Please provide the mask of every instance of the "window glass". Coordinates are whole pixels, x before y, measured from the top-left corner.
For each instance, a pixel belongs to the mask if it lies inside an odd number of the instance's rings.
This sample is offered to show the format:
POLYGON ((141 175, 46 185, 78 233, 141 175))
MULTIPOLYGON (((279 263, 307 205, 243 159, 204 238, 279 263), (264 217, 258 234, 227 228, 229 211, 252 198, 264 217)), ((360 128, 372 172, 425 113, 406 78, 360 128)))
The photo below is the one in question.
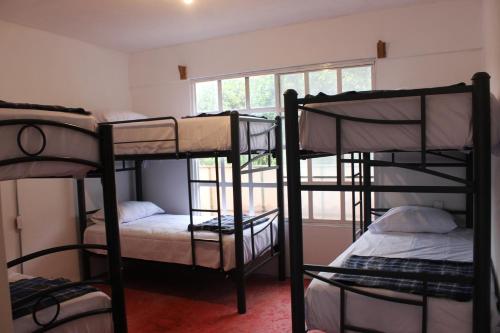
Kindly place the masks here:
POLYGON ((316 95, 321 92, 326 94, 331 95, 337 94, 337 70, 327 69, 319 71, 309 72, 309 94, 316 95))
POLYGON ((336 165, 337 165, 336 161, 336 157, 325 157, 319 158, 312 159, 312 171, 313 181, 328 182, 336 182, 337 180, 336 176, 337 170, 336 165))
POLYGON ((218 86, 217 81, 209 81, 207 82, 202 82, 196 83, 195 90, 196 88, 196 107, 198 113, 209 112, 215 112, 219 110, 218 101, 218 86))
POLYGON ((245 78, 236 78, 234 79, 221 80, 222 86, 222 94, 223 110, 241 110, 246 109, 246 101, 245 78))
POLYGON ((338 192, 317 191, 313 193, 313 211, 314 219, 336 220, 339 221, 341 220, 341 195, 344 193, 338 192))
POLYGON ((280 75, 280 79, 281 101, 281 105, 284 106, 284 99, 283 94, 289 89, 293 89, 297 91, 299 98, 304 97, 305 93, 305 86, 304 73, 293 73, 291 74, 286 74, 280 75))
POLYGON ((250 108, 254 109, 257 108, 271 108, 275 107, 275 86, 274 75, 270 74, 271 75, 263 75, 253 76, 249 77, 250 108))
POLYGON ((342 91, 364 91, 371 90, 371 86, 372 80, 371 75, 372 73, 371 66, 365 66, 361 67, 357 67, 347 68, 342 69, 342 91))
MULTIPOLYGON (((217 80, 195 83, 194 87, 196 96, 195 104, 197 112, 221 112, 225 110, 238 110, 258 116, 274 119, 281 110, 275 110, 277 98, 276 94, 280 94, 281 105, 283 105, 283 93, 290 88, 296 90, 299 98, 309 94, 315 95, 321 92, 331 95, 344 91, 359 91, 372 89, 372 66, 359 66, 333 69, 316 69, 295 73, 264 74, 217 80)), ((352 219, 351 192, 301 192, 302 212, 304 220, 315 221, 332 221, 349 223, 352 219)), ((275 208, 276 204, 276 176, 274 170, 264 172, 242 175, 242 206, 245 214, 257 214, 275 208)), ((336 157, 325 157, 300 161, 302 183, 322 182, 337 183, 336 157)), ((231 214, 233 201, 232 190, 232 165, 224 158, 219 158, 219 176, 221 187, 221 207, 225 208, 225 214, 231 214)), ((200 207, 213 209, 217 207, 215 185, 196 185, 200 207)), ((215 180, 216 175, 214 158, 199 159, 194 178, 215 180)), ((342 171, 344 184, 351 184, 352 175, 360 172, 357 164, 352 172, 350 164, 343 164, 342 171)), ((265 167, 269 161, 264 158, 251 163, 253 168, 265 167)), ((239 162, 244 163, 249 158, 244 154, 239 162)), ((359 220, 359 205, 355 216, 359 220)), ((351 154, 345 154, 343 158, 351 158, 351 154)), ((285 203, 285 215, 288 216, 287 205, 285 203)), ((283 170, 286 183, 286 165, 283 170)), ((354 158, 361 158, 360 154, 354 154, 354 158)), ((359 184, 359 175, 354 181, 359 184)), ((283 158, 286 162, 286 154, 284 150, 283 158)), ((360 200, 357 192, 355 201, 360 200)), ((277 162, 273 157, 272 166, 277 162)), ((286 188, 283 195, 287 196, 286 188)))

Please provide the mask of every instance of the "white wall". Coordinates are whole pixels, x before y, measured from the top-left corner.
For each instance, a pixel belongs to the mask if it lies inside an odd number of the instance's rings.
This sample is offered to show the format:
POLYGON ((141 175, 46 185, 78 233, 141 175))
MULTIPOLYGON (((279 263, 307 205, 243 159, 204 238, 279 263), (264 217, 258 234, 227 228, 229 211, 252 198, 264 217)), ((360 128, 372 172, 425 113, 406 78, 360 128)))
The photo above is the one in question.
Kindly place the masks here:
MULTIPOLYGON (((491 76, 491 91, 494 96, 492 100, 492 112, 500 112, 500 106, 498 102, 500 98, 500 0, 484 0, 483 11, 484 15, 483 20, 485 52, 485 61, 486 69, 491 76)), ((500 272, 500 186, 500 156, 492 156, 492 258, 498 276, 500 272)))
MULTIPOLYGON (((131 104, 128 73, 128 56, 122 53, 97 47, 89 44, 33 29, 1 21, 0 22, 0 100, 84 107, 89 110, 105 111, 130 109, 131 104)), ((20 255, 18 237, 13 218, 17 215, 16 207, 15 184, 11 182, 0 183, 2 199, 2 219, 7 245, 7 260, 20 255)), ((0 308, 4 309, 8 304, 4 298, 0 298, 0 308)), ((0 260, 5 256, 3 242, 0 247, 0 260)), ((4 286, 2 282, 0 296, 4 296, 4 286)), ((73 193, 68 193, 67 199, 71 202, 73 193)), ((0 271, 0 284, 4 272, 0 271)), ((0 331, 4 331, 0 326, 0 331)))
MULTIPOLYGON (((393 9, 327 20, 316 21, 171 47, 161 48, 133 54, 130 60, 130 86, 134 111, 154 115, 167 115, 182 116, 191 113, 190 82, 178 79, 177 65, 187 65, 189 78, 198 78, 293 66, 358 59, 373 58, 376 54, 376 44, 379 39, 388 42, 388 58, 377 60, 375 83, 377 89, 410 88, 452 84, 463 81, 469 82, 472 75, 484 68, 481 33, 481 6, 479 1, 464 0, 393 9)), ((305 229, 305 257, 308 262, 326 263, 349 244, 350 230, 325 226, 310 226, 305 229), (322 251, 307 250, 309 244, 313 244, 322 251)), ((167 185, 161 190, 157 190, 148 198, 152 200, 173 200, 180 205, 182 200, 175 191, 169 191, 167 185)), ((167 171, 156 168, 155 172, 148 176, 160 179, 167 171)), ((179 170, 178 179, 185 177, 185 171, 179 170)))

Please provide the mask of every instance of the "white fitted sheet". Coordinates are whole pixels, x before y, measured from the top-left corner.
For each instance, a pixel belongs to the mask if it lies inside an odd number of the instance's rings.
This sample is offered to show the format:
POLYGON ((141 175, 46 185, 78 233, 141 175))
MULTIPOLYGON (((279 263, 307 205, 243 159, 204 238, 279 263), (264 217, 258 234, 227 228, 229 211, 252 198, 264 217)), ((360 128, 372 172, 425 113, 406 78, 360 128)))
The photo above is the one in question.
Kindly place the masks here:
MULTIPOLYGON (((83 333, 109 333, 113 332, 113 324, 111 314, 102 314, 79 319, 69 322, 49 331, 55 333, 72 333, 76 332, 83 333)), ((61 303, 60 313, 57 319, 62 319, 75 314, 98 309, 107 308, 111 306, 110 298, 104 293, 99 291, 90 293, 61 303)), ((39 328, 33 320, 32 315, 31 314, 18 318, 13 322, 14 328, 14 332, 18 333, 31 332, 39 328)), ((53 308, 49 307, 38 312, 38 318, 42 321, 50 320, 53 314, 53 308)), ((9 272, 9 282, 13 282, 22 279, 28 279, 33 277, 13 272, 9 272)))
MULTIPOLYGON (((413 233, 390 233, 376 234, 368 231, 332 262, 330 266, 338 267, 351 255, 376 256, 403 258, 437 259, 470 262, 473 257, 472 243, 473 235, 471 230, 458 229, 447 234, 413 233)), ((360 295, 347 292, 346 297, 347 308, 346 313, 346 323, 378 330, 385 332, 410 333, 421 331, 421 307, 405 305, 378 300, 360 295)), ((306 314, 306 322, 309 329, 319 329, 329 333, 338 331, 340 314, 340 294, 338 288, 324 282, 314 279, 307 289, 305 298, 306 314)), ((472 332, 472 301, 466 302, 459 302, 447 299, 430 297, 429 301, 428 322, 428 332, 432 333, 451 332, 472 332)), ((381 294, 412 299, 421 299, 420 296, 383 289, 367 288, 359 288, 381 294)), ((332 273, 320 273, 325 277, 331 277, 332 273)))
MULTIPOLYGON (((73 157, 98 162, 99 158, 98 140, 82 133, 73 130, 46 125, 40 126, 46 136, 46 147, 40 156, 73 157)), ((79 177, 84 175, 93 168, 79 164, 58 162, 31 162, 15 164, 8 166, 0 167, 0 180, 36 177, 74 176, 79 177)), ((71 113, 24 109, 2 109, 0 111, 0 120, 17 119, 43 119, 72 124, 91 131, 96 131, 97 123, 93 117, 71 113)), ((23 125, 14 125, 12 126, 1 126, 0 131, 0 160, 22 157, 26 157, 18 147, 17 140, 18 133, 23 125)), ((23 132, 22 139, 23 146, 31 153, 41 148, 41 135, 34 129, 28 129, 23 132)))
MULTIPOLYGON (((130 222, 120 224, 121 253, 123 257, 130 258, 188 265, 192 264, 190 232, 186 231, 190 222, 189 215, 178 215, 160 214, 130 222)), ((219 243, 196 242, 196 264, 203 267, 220 268, 219 243)), ((224 270, 229 271, 235 267, 235 258, 234 235, 223 235, 224 270)), ((104 223, 97 223, 88 227, 85 232, 85 243, 106 244, 104 223)), ((255 236, 255 245, 256 255, 269 246, 271 241, 270 228, 255 236)), ((252 260, 251 230, 247 228, 244 232, 244 259, 246 263, 252 260)), ((195 238, 210 239, 218 239, 218 233, 203 231, 195 232, 195 238)), ((273 244, 277 243, 277 222, 273 221, 273 244)), ((195 216, 195 223, 200 223, 213 217, 195 216)), ((254 227, 254 233, 265 227, 267 222, 254 227)), ((104 250, 92 250, 96 253, 105 254, 104 250)))
MULTIPOLYGON (((472 93, 467 93, 456 94, 434 95, 426 96, 426 139, 427 149, 461 149, 472 146, 472 130, 471 126, 472 106, 472 93)), ((417 151, 421 148, 420 133, 420 125, 388 125, 343 121, 342 123, 342 152, 358 151, 363 152, 376 152, 390 150, 417 151)), ((408 120, 420 120, 420 97, 405 97, 403 98, 394 98, 328 103, 310 104, 306 106, 342 115, 373 119, 408 120)), ((336 119, 309 112, 302 112, 300 120, 300 143, 302 149, 320 152, 336 153, 336 119)), ((498 132, 496 126, 492 126, 492 143, 498 142, 498 132)), ((492 125, 495 121, 496 115, 492 114, 492 125)))
MULTIPOLYGON (((175 138, 174 124, 173 120, 158 120, 142 122, 121 124, 114 125, 115 155, 175 153, 175 141, 161 141, 175 138)), ((180 152, 226 151, 231 149, 231 124, 229 116, 209 116, 207 117, 199 117, 178 119, 179 147, 180 152)), ((268 135, 251 136, 251 150, 268 150, 268 135)), ((240 152, 245 152, 247 148, 247 122, 240 121, 240 152)), ((272 126, 272 124, 260 122, 251 122, 250 127, 251 134, 261 133, 272 126)), ((271 150, 275 145, 274 129, 270 134, 271 150)))

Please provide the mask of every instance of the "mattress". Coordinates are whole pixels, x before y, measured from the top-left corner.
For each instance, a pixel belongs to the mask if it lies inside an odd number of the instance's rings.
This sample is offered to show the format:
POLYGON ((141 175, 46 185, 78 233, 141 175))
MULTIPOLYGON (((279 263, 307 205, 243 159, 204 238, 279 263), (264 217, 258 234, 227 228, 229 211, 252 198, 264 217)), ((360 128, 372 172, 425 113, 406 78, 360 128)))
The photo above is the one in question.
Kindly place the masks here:
MULTIPOLYGON (((130 222, 120 224, 121 257, 163 262, 192 265, 191 236, 187 230, 190 220, 189 215, 178 215, 160 214, 130 222)), ((217 269, 220 268, 219 243, 196 242, 196 265, 217 269)), ((235 268, 235 245, 234 235, 223 235, 224 270, 228 271, 235 268)), ((85 243, 102 244, 106 243, 104 222, 91 225, 87 228, 84 235, 85 243)), ((270 228, 254 236, 256 255, 269 246, 271 241, 270 228)), ((246 264, 252 260, 251 229, 244 229, 244 258, 246 264)), ((202 239, 218 239, 218 233, 203 231, 195 232, 195 238, 202 239)), ((194 216, 194 223, 200 223, 213 218, 211 217, 194 216)), ((273 244, 277 244, 277 223, 273 222, 273 244)), ((254 227, 254 233, 266 227, 269 223, 264 223, 254 227)), ((92 250, 96 253, 105 254, 105 250, 92 250)))
MULTIPOLYGON (((332 262, 330 266, 339 267, 346 258, 351 255, 376 256, 403 258, 437 259, 470 262, 473 258, 473 234, 471 229, 458 229, 447 234, 415 233, 388 233, 376 234, 368 231, 332 262)), ((353 325, 388 332, 406 333, 421 332, 421 307, 398 304, 346 292, 346 323, 353 325)), ((306 322, 309 329, 318 329, 329 333, 338 331, 340 314, 340 293, 338 288, 324 282, 314 279, 307 289, 305 297, 306 322)), ((428 332, 472 332, 472 301, 466 302, 459 302, 447 299, 430 297, 429 301, 428 322, 428 332)), ((359 288, 386 295, 411 299, 421 299, 421 296, 382 289, 359 288)), ((329 278, 332 273, 321 273, 320 275, 329 278)))
MULTIPOLYGON (((113 323, 111 314, 101 314, 79 319, 69 322, 51 330, 49 332, 60 333, 74 333, 72 332, 86 333, 103 332, 101 333, 113 332, 113 323)), ((107 308, 111 306, 110 298, 102 292, 93 292, 61 303, 60 312, 58 319, 62 319, 75 314, 98 309, 107 308)), ((33 321, 33 316, 31 314, 18 318, 13 322, 14 332, 19 333, 28 332, 32 332, 38 328, 37 324, 33 321)), ((49 307, 38 312, 38 318, 43 322, 50 320, 53 315, 53 307, 49 307)), ((32 278, 30 276, 17 273, 9 272, 9 282, 13 282, 21 279, 32 278)))
MULTIPOLYGON (((99 158, 98 140, 75 130, 45 125, 39 126, 46 138, 46 145, 39 156, 71 157, 98 162, 99 158)), ((29 162, 0 167, 0 180, 36 177, 49 177, 82 176, 92 169, 91 167, 73 163, 53 162, 29 162)), ((2 109, 0 111, 0 120, 19 119, 40 119, 72 124, 91 131, 96 131, 97 123, 93 117, 84 115, 64 112, 48 111, 25 109, 2 109)), ((13 159, 11 158, 27 157, 17 145, 18 134, 24 125, 14 125, 10 126, 2 126, 0 132, 0 140, 2 144, 0 148, 0 160, 13 159)), ((43 138, 40 132, 32 126, 21 132, 20 139, 22 147, 30 153, 34 153, 42 149, 43 138)))
MULTIPOLYGON (((454 94, 432 95, 426 97, 426 141, 427 149, 462 149, 472 146, 472 130, 471 126, 472 106, 472 93, 467 93, 454 94)), ((421 150, 420 125, 393 125, 364 123, 342 120, 342 152, 377 152, 391 150, 416 151, 421 150)), ((313 108, 341 115, 372 119, 399 120, 420 120, 420 97, 403 97, 401 98, 392 98, 329 103, 308 104, 307 107, 313 108)), ((311 112, 302 112, 300 119, 300 141, 301 149, 319 152, 336 153, 336 119, 311 112)), ((498 130, 492 125, 492 138, 493 144, 498 143, 498 130)), ((492 124, 495 123, 496 115, 492 113, 492 124)))
MULTIPOLYGON (((163 141, 175 139, 174 123, 171 119, 120 124, 114 125, 115 155, 175 153, 175 141, 163 141)), ((180 152, 200 152, 227 151, 231 149, 231 116, 208 116, 206 117, 198 117, 178 119, 179 147, 180 152)), ((250 123, 251 145, 252 150, 267 150, 269 143, 274 149, 275 143, 274 130, 271 130, 269 142, 267 134, 257 135, 272 127, 273 124, 261 122, 250 123)), ((247 122, 240 120, 240 153, 248 150, 247 135, 247 122)))

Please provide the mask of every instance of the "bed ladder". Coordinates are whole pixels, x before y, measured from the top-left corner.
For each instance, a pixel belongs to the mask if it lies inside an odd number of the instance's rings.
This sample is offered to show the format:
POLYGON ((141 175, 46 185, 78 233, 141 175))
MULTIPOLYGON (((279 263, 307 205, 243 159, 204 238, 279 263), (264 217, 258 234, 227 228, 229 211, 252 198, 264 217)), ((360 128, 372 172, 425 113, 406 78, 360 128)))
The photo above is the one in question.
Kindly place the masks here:
POLYGON ((221 214, 220 191, 219 166, 219 160, 217 155, 213 157, 215 162, 215 168, 216 180, 210 180, 192 179, 191 164, 192 159, 189 153, 187 153, 187 159, 188 190, 189 204, 190 228, 192 263, 192 267, 197 268, 196 259, 196 242, 218 243, 219 247, 220 271, 224 272, 223 236, 221 230, 221 214), (217 213, 218 223, 218 239, 195 238, 194 221, 193 213, 201 213, 199 212, 217 213), (193 208, 192 189, 193 184, 211 184, 215 185, 216 189, 217 209, 209 209, 193 208))
MULTIPOLYGON (((363 194, 361 190, 357 191, 352 189, 351 193, 352 213, 352 241, 355 242, 358 237, 363 233, 363 194), (358 231, 356 228, 357 216, 356 212, 359 208, 359 221, 360 225, 358 231), (358 193, 358 201, 356 201, 356 193, 358 193)), ((362 172, 362 168, 361 153, 357 153, 358 155, 357 159, 355 159, 355 153, 350 153, 351 185, 354 187, 356 184, 356 178, 358 178, 359 184, 362 184, 363 178, 362 172), (358 169, 355 174, 355 167, 356 163, 358 165, 358 169)))

